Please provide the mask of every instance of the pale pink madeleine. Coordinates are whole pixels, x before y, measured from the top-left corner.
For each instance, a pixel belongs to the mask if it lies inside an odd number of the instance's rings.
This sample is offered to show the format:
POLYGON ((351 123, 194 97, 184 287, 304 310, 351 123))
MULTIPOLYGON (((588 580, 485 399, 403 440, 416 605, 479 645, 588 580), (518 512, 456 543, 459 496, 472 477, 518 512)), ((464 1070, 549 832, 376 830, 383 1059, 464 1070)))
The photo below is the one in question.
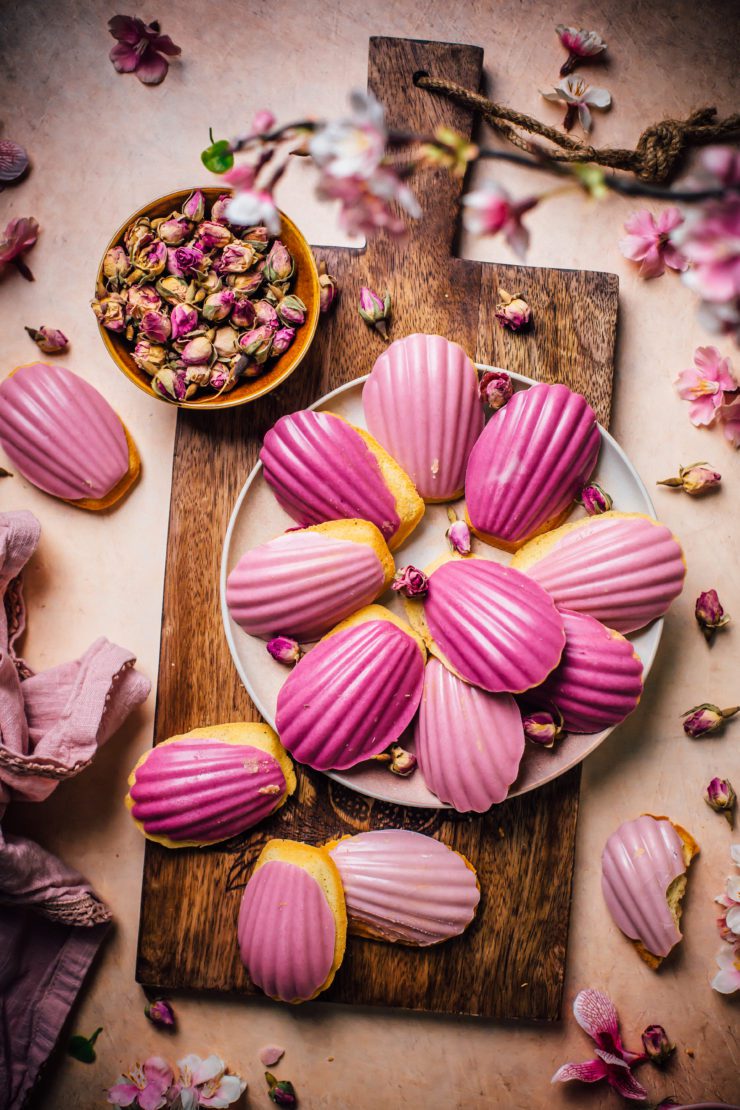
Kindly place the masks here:
POLYGON ((146 837, 171 848, 198 846, 215 843, 244 832, 277 810, 295 790, 296 782, 291 762, 272 729, 263 724, 245 723, 205 727, 160 743, 142 756, 130 776, 126 803, 134 820, 146 837))
POLYGON ((683 587, 686 568, 681 545, 666 526, 645 515, 621 513, 612 511, 565 525, 525 546, 514 557, 511 565, 524 572, 548 591, 559 607, 589 614, 607 626, 624 634, 638 629, 664 614, 683 587))
POLYGON ((289 675, 277 698, 276 727, 284 746, 298 760, 318 770, 346 769, 381 752, 398 738, 414 716, 421 696, 424 675, 425 649, 420 640, 404 622, 379 605, 371 605, 340 624, 303 657, 289 675))
POLYGON ((246 553, 227 578, 226 599, 232 618, 249 634, 267 639, 283 635, 302 641, 315 640, 352 613, 375 600, 389 585, 394 573, 393 558, 377 528, 366 520, 331 521, 305 530, 288 532, 246 553))
POLYGON ((128 476, 135 481, 140 465, 136 450, 121 421, 104 397, 88 382, 60 366, 35 363, 17 369, 0 384, 0 443, 14 467, 29 481, 47 493, 92 508, 106 506, 97 504, 112 495, 128 476))
POLYGON ((593 471, 599 453, 600 435, 595 414, 584 398, 563 385, 542 383, 516 393, 507 404, 492 416, 470 454, 465 481, 466 507, 469 522, 476 534, 485 541, 513 550, 537 534, 561 522, 573 507, 574 500, 593 471))
POLYGON ((602 855, 602 889, 607 906, 615 922, 624 934, 634 942, 642 959, 656 968, 682 938, 678 925, 680 917, 680 900, 685 888, 687 867, 699 848, 689 834, 666 818, 643 815, 636 819, 625 822, 609 837, 602 855))
POLYGON ((238 941, 241 958, 253 982, 273 999, 293 1003, 311 1000, 330 985, 343 958, 346 942, 347 917, 341 881, 335 864, 325 850, 290 841, 272 840, 263 850, 244 891, 238 921, 238 941))
POLYGON ((530 692, 529 697, 535 702, 541 699, 543 706, 553 702, 561 713, 566 731, 577 733, 594 733, 621 723, 637 706, 642 692, 642 663, 630 642, 619 633, 606 627, 592 617, 562 609, 561 614, 565 626, 566 644, 560 663, 541 686, 530 692))
POLYGON ((360 833, 325 845, 340 872, 345 894, 350 932, 391 942, 417 946, 427 946, 440 943, 463 933, 474 918, 481 895, 475 871, 465 858, 440 841, 410 830, 391 829, 360 833))
POLYGON ((428 595, 423 599, 405 602, 411 624, 424 638, 430 651, 464 680, 493 693, 522 692, 541 683, 559 662, 566 641, 562 619, 549 595, 524 574, 493 562, 476 558, 451 558, 430 570, 428 595))
POLYGON ((304 410, 281 417, 265 436, 260 456, 265 478, 283 509, 302 526, 345 518, 369 520, 374 523, 392 549, 398 546, 414 528, 423 515, 424 506, 408 476, 371 436, 333 413, 304 410))
POLYGON ((452 500, 462 495, 469 455, 484 426, 484 413, 478 394, 478 375, 473 364, 460 346, 438 335, 414 334, 391 343, 376 361, 363 389, 363 406, 368 429, 378 442, 395 458, 408 474, 423 500, 433 502, 452 500))
POLYGON ((504 800, 517 776, 525 745, 521 716, 514 698, 509 694, 491 694, 461 680, 435 658, 427 662, 423 694, 415 724, 415 751, 421 773, 428 788, 442 801, 461 812, 485 812, 493 805, 504 800))

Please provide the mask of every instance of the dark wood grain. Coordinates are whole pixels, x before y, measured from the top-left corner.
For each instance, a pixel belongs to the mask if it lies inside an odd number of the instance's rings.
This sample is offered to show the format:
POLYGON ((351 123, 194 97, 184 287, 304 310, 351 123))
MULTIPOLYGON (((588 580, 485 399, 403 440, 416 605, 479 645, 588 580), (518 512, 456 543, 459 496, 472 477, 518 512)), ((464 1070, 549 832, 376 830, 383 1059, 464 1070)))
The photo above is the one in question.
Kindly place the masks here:
MULTIPOLYGON (((438 332, 459 342, 479 360, 523 372, 542 380, 562 380, 587 396, 605 425, 609 419, 617 302, 617 279, 611 275, 480 264, 454 257, 456 207, 462 185, 442 172, 423 175, 417 187, 424 213, 405 246, 379 238, 364 251, 317 247, 342 289, 335 313, 323 322, 308 359, 278 392, 247 407, 217 414, 182 412, 178 415, 165 583, 155 742, 198 725, 257 717, 231 661, 221 622, 218 585, 222 541, 236 496, 256 459, 263 434, 279 415, 306 406, 327 390, 368 372, 384 343, 360 321, 355 308, 361 284, 390 289, 394 299, 394 337, 417 331, 438 332), (529 333, 513 335, 498 328, 492 313, 499 287, 526 293, 535 320, 529 333)), ((361 797, 314 773, 300 769, 298 794, 280 813, 252 833, 212 849, 169 851, 147 842, 136 977, 147 986, 254 992, 237 954, 236 923, 242 887, 263 844, 275 834, 315 843, 359 829, 400 826, 430 833, 464 853, 477 868, 483 894, 478 917, 465 936, 434 950, 418 951, 354 939, 326 1000, 511 1018, 557 1019, 561 1008, 580 775, 577 768, 539 791, 508 802, 482 817, 400 808, 361 797)), ((469 135, 472 122, 468 111, 416 89, 411 78, 419 68, 475 88, 481 77, 482 52, 476 47, 378 38, 370 41, 369 85, 386 106, 391 124, 428 133, 441 123, 469 135)))

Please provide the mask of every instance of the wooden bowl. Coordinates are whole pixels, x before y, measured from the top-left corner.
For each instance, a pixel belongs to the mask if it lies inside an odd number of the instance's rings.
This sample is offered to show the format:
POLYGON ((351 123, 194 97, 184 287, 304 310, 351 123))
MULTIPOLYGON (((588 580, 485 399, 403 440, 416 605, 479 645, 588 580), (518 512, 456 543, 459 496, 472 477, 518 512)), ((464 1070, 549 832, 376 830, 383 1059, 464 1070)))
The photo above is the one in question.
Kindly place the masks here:
MULTIPOLYGON (((224 409, 248 403, 274 390, 293 373, 307 353, 316 331, 320 308, 320 292, 317 268, 310 246, 296 226, 284 213, 280 211, 281 225, 280 238, 293 256, 297 268, 291 289, 306 305, 307 312, 304 324, 296 330, 296 336, 288 350, 270 363, 267 371, 258 378, 244 378, 230 392, 215 396, 205 392, 189 400, 177 401, 164 397, 152 388, 149 376, 137 366, 132 356, 132 348, 124 336, 99 326, 100 334, 107 349, 119 369, 139 388, 161 401, 189 409, 224 409)), ((169 194, 155 200, 132 214, 111 238, 103 257, 110 248, 120 244, 129 225, 140 217, 159 218, 179 210, 194 189, 169 194)), ((221 188, 207 187, 201 189, 210 205, 224 192, 221 188)), ((97 279, 101 282, 103 262, 101 258, 97 279)))

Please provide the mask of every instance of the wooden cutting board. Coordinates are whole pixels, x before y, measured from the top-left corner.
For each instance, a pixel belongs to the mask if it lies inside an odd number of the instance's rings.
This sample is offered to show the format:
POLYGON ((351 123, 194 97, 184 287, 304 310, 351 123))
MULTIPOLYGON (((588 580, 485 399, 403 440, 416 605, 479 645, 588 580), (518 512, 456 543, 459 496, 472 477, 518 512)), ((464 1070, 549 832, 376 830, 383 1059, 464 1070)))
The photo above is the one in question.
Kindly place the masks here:
MULTIPOLYGON (((223 539, 235 499, 258 454, 263 435, 281 414, 304 408, 330 389, 369 371, 384 342, 359 319, 356 306, 361 285, 391 291, 394 306, 392 338, 416 331, 439 333, 461 344, 478 361, 505 367, 544 381, 562 381, 586 395, 604 426, 609 421, 617 308, 618 278, 610 274, 504 266, 461 260, 454 253, 461 184, 442 171, 424 171, 413 184, 425 213, 404 245, 379 237, 360 250, 316 247, 342 290, 334 313, 322 321, 308 359, 278 392, 246 407, 214 413, 179 412, 174 457, 154 743, 199 725, 257 718, 230 658, 220 613, 219 571, 223 539), (501 330, 493 316, 498 287, 525 293, 534 313, 531 331, 517 335, 501 330)), ((359 796, 314 773, 300 769, 297 795, 277 815, 251 833, 211 849, 170 851, 146 842, 136 979, 145 986, 255 992, 237 956, 236 927, 241 891, 262 845, 275 835, 318 843, 357 830, 403 826, 433 835, 465 854, 477 869, 483 896, 474 926, 461 938, 425 952, 351 938, 343 966, 323 1000, 515 1019, 557 1020, 561 1010, 580 778, 578 768, 539 790, 496 807, 484 816, 457 815, 447 811, 405 809, 359 796)), ((443 124, 469 136, 473 122, 469 111, 414 87, 412 77, 419 69, 478 89, 484 53, 474 46, 373 37, 369 50, 369 86, 385 107, 390 126, 426 134, 443 124)))

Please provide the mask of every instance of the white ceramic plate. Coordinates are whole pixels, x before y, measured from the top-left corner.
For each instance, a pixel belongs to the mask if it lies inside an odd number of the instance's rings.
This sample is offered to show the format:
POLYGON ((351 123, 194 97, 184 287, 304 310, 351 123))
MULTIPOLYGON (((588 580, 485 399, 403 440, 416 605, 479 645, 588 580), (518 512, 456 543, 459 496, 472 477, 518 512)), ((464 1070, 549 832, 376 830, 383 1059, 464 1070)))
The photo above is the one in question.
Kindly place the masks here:
MULTIPOLYGON (((247 635, 231 618, 225 600, 226 578, 244 552, 273 538, 296 523, 279 506, 263 476, 259 461, 247 478, 233 510, 225 538, 221 571, 221 598, 224 627, 234 663, 249 694, 262 716, 274 728, 278 693, 289 672, 268 655, 264 641, 247 635)), ((528 743, 517 780, 510 792, 510 797, 535 789, 570 769, 593 751, 613 730, 609 729, 599 733, 584 735, 570 734, 550 751, 528 743)), ((369 761, 343 773, 330 772, 330 777, 352 789, 382 801, 418 807, 447 808, 426 787, 418 770, 407 779, 393 775, 377 762, 369 761)), ((656 515, 649 494, 624 451, 602 427, 599 461, 594 478, 612 495, 617 510, 656 515)), ((423 568, 447 548, 445 533, 448 526, 447 505, 427 505, 423 519, 404 545, 394 553, 397 566, 412 564, 423 568)), ((311 408, 328 409, 365 428, 361 391, 366 377, 361 377, 320 398, 311 408)), ((630 637, 642 661, 645 679, 651 667, 662 635, 663 621, 659 619, 630 637)), ((505 563, 511 560, 509 555, 474 539, 472 548, 477 556, 505 563)), ((403 616, 403 607, 398 595, 389 590, 379 601, 403 616)), ((512 374, 516 389, 528 388, 533 382, 523 376, 512 374)), ((401 740, 404 747, 414 749, 408 735, 401 740)), ((462 518, 462 500, 454 507, 462 518)), ((584 515, 578 507, 569 519, 584 515)))

